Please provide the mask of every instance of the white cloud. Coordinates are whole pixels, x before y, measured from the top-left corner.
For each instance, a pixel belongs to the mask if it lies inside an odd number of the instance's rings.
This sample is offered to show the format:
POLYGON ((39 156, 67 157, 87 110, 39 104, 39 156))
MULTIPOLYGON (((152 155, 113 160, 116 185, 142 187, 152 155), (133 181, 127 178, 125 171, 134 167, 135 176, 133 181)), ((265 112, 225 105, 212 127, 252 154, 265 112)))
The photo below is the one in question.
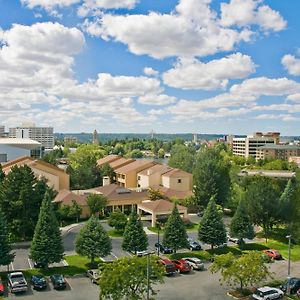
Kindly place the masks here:
POLYGON ((139 103, 147 105, 164 105, 171 104, 176 102, 176 97, 174 97, 163 94, 157 95, 159 94, 147 94, 147 95, 139 97, 138 100, 139 103))
POLYGON ((287 98, 287 100, 298 103, 299 102, 300 104, 300 93, 296 93, 296 94, 289 95, 287 98))
POLYGON ((184 89, 193 89, 212 90, 226 87, 229 79, 240 79, 246 77, 255 71, 255 65, 251 59, 251 57, 240 53, 236 53, 220 59, 213 60, 207 63, 203 63, 196 59, 190 60, 182 59, 178 61, 174 68, 164 73, 163 76, 164 83, 172 87, 184 89))
POLYGON ((221 24, 224 26, 235 26, 233 25, 242 26, 257 25, 261 27, 263 31, 280 31, 286 28, 287 23, 279 13, 266 5, 262 5, 263 0, 232 0, 228 3, 221 3, 221 24))
POLYGON ((159 73, 158 71, 153 69, 154 68, 149 67, 145 67, 143 70, 144 74, 150 76, 154 76, 159 74, 159 73))
POLYGON ((288 72, 290 75, 299 76, 300 74, 300 59, 299 59, 292 55, 289 54, 284 56, 283 57, 281 61, 281 62, 284 67, 288 72))
POLYGON ((300 118, 298 118, 292 115, 288 114, 263 114, 256 116, 255 119, 262 120, 281 120, 285 122, 296 121, 300 120, 300 118))
POLYGON ((166 113, 166 111, 162 109, 152 109, 148 111, 148 114, 153 115, 165 115, 166 113))
POLYGON ((54 9, 56 7, 65 7, 70 6, 74 4, 78 3, 82 0, 21 0, 21 3, 31 9, 38 7, 44 8, 46 10, 50 11, 54 9))

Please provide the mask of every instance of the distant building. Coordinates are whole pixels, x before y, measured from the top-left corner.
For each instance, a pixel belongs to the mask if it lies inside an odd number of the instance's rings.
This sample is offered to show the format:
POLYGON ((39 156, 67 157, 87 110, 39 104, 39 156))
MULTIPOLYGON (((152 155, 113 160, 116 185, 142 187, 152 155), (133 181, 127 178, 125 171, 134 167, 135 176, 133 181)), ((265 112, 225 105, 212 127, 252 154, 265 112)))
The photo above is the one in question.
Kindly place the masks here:
POLYGON ((259 159, 266 159, 270 158, 284 160, 289 160, 290 157, 300 156, 300 146, 294 145, 267 145, 260 147, 257 149, 257 153, 256 158, 259 159))
POLYGON ((0 163, 3 163, 16 159, 21 156, 29 156, 33 157, 38 158, 41 156, 41 143, 38 142, 30 139, 8 138, 0 138, 0 163))
POLYGON ((53 150, 54 144, 54 140, 53 127, 36 127, 34 123, 22 123, 21 126, 16 127, 12 128, 9 128, 9 137, 12 138, 27 139, 31 139, 39 142, 44 150, 53 150))
POLYGON ((291 171, 275 170, 263 170, 260 169, 256 170, 243 170, 239 173, 238 174, 239 177, 252 176, 263 176, 273 178, 283 179, 287 179, 287 180, 296 176, 296 173, 291 171))
POLYGON ((195 132, 193 135, 193 143, 196 144, 197 144, 198 140, 197 135, 195 132))
POLYGON ((71 144, 76 144, 78 141, 76 137, 70 136, 65 136, 64 139, 64 145, 71 144))
POLYGON ((96 128, 93 133, 93 138, 92 143, 96 145, 99 144, 98 138, 98 134, 96 128))
POLYGON ((300 169, 300 156, 293 156, 289 157, 288 161, 291 162, 295 162, 298 166, 300 169))
POLYGON ((0 138, 4 137, 5 135, 5 126, 1 125, 0 126, 0 138))
POLYGON ((262 146, 269 145, 274 145, 279 144, 280 133, 276 132, 269 132, 264 134, 260 132, 257 132, 252 135, 250 135, 244 138, 233 138, 232 141, 232 150, 234 155, 236 155, 241 156, 246 158, 253 157, 257 159, 257 149, 262 146))

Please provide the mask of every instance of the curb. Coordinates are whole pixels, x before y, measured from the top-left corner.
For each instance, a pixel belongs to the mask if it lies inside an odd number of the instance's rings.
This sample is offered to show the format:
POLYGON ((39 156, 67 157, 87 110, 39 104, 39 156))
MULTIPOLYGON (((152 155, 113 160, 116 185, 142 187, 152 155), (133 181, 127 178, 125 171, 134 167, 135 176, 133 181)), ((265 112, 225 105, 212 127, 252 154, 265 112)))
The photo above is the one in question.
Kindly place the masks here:
POLYGON ((67 235, 70 231, 80 225, 81 225, 81 223, 77 223, 77 224, 70 225, 67 229, 62 229, 65 227, 60 228, 61 236, 63 237, 67 235))

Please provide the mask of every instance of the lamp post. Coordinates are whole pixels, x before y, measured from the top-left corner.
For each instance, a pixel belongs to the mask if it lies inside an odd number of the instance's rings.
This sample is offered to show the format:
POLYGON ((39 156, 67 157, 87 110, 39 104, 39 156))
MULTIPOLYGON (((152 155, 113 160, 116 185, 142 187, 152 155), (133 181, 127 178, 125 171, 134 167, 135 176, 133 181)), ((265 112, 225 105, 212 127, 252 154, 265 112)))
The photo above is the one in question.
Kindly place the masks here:
POLYGON ((157 238, 158 248, 157 246, 158 258, 160 255, 160 223, 158 222, 156 223, 157 229, 158 230, 157 233, 158 233, 157 238))
POLYGON ((287 235, 286 238, 287 238, 289 242, 288 243, 288 270, 287 285, 287 295, 290 295, 290 264, 291 248, 291 239, 292 235, 287 235))

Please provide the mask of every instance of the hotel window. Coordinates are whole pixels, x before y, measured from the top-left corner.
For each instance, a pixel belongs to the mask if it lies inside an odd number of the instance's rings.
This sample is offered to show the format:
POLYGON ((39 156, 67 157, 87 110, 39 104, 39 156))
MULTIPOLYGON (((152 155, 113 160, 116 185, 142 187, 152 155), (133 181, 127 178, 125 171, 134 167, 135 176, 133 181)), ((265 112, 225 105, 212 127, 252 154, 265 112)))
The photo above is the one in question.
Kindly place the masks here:
POLYGON ((181 183, 181 179, 178 179, 178 183, 181 183))

